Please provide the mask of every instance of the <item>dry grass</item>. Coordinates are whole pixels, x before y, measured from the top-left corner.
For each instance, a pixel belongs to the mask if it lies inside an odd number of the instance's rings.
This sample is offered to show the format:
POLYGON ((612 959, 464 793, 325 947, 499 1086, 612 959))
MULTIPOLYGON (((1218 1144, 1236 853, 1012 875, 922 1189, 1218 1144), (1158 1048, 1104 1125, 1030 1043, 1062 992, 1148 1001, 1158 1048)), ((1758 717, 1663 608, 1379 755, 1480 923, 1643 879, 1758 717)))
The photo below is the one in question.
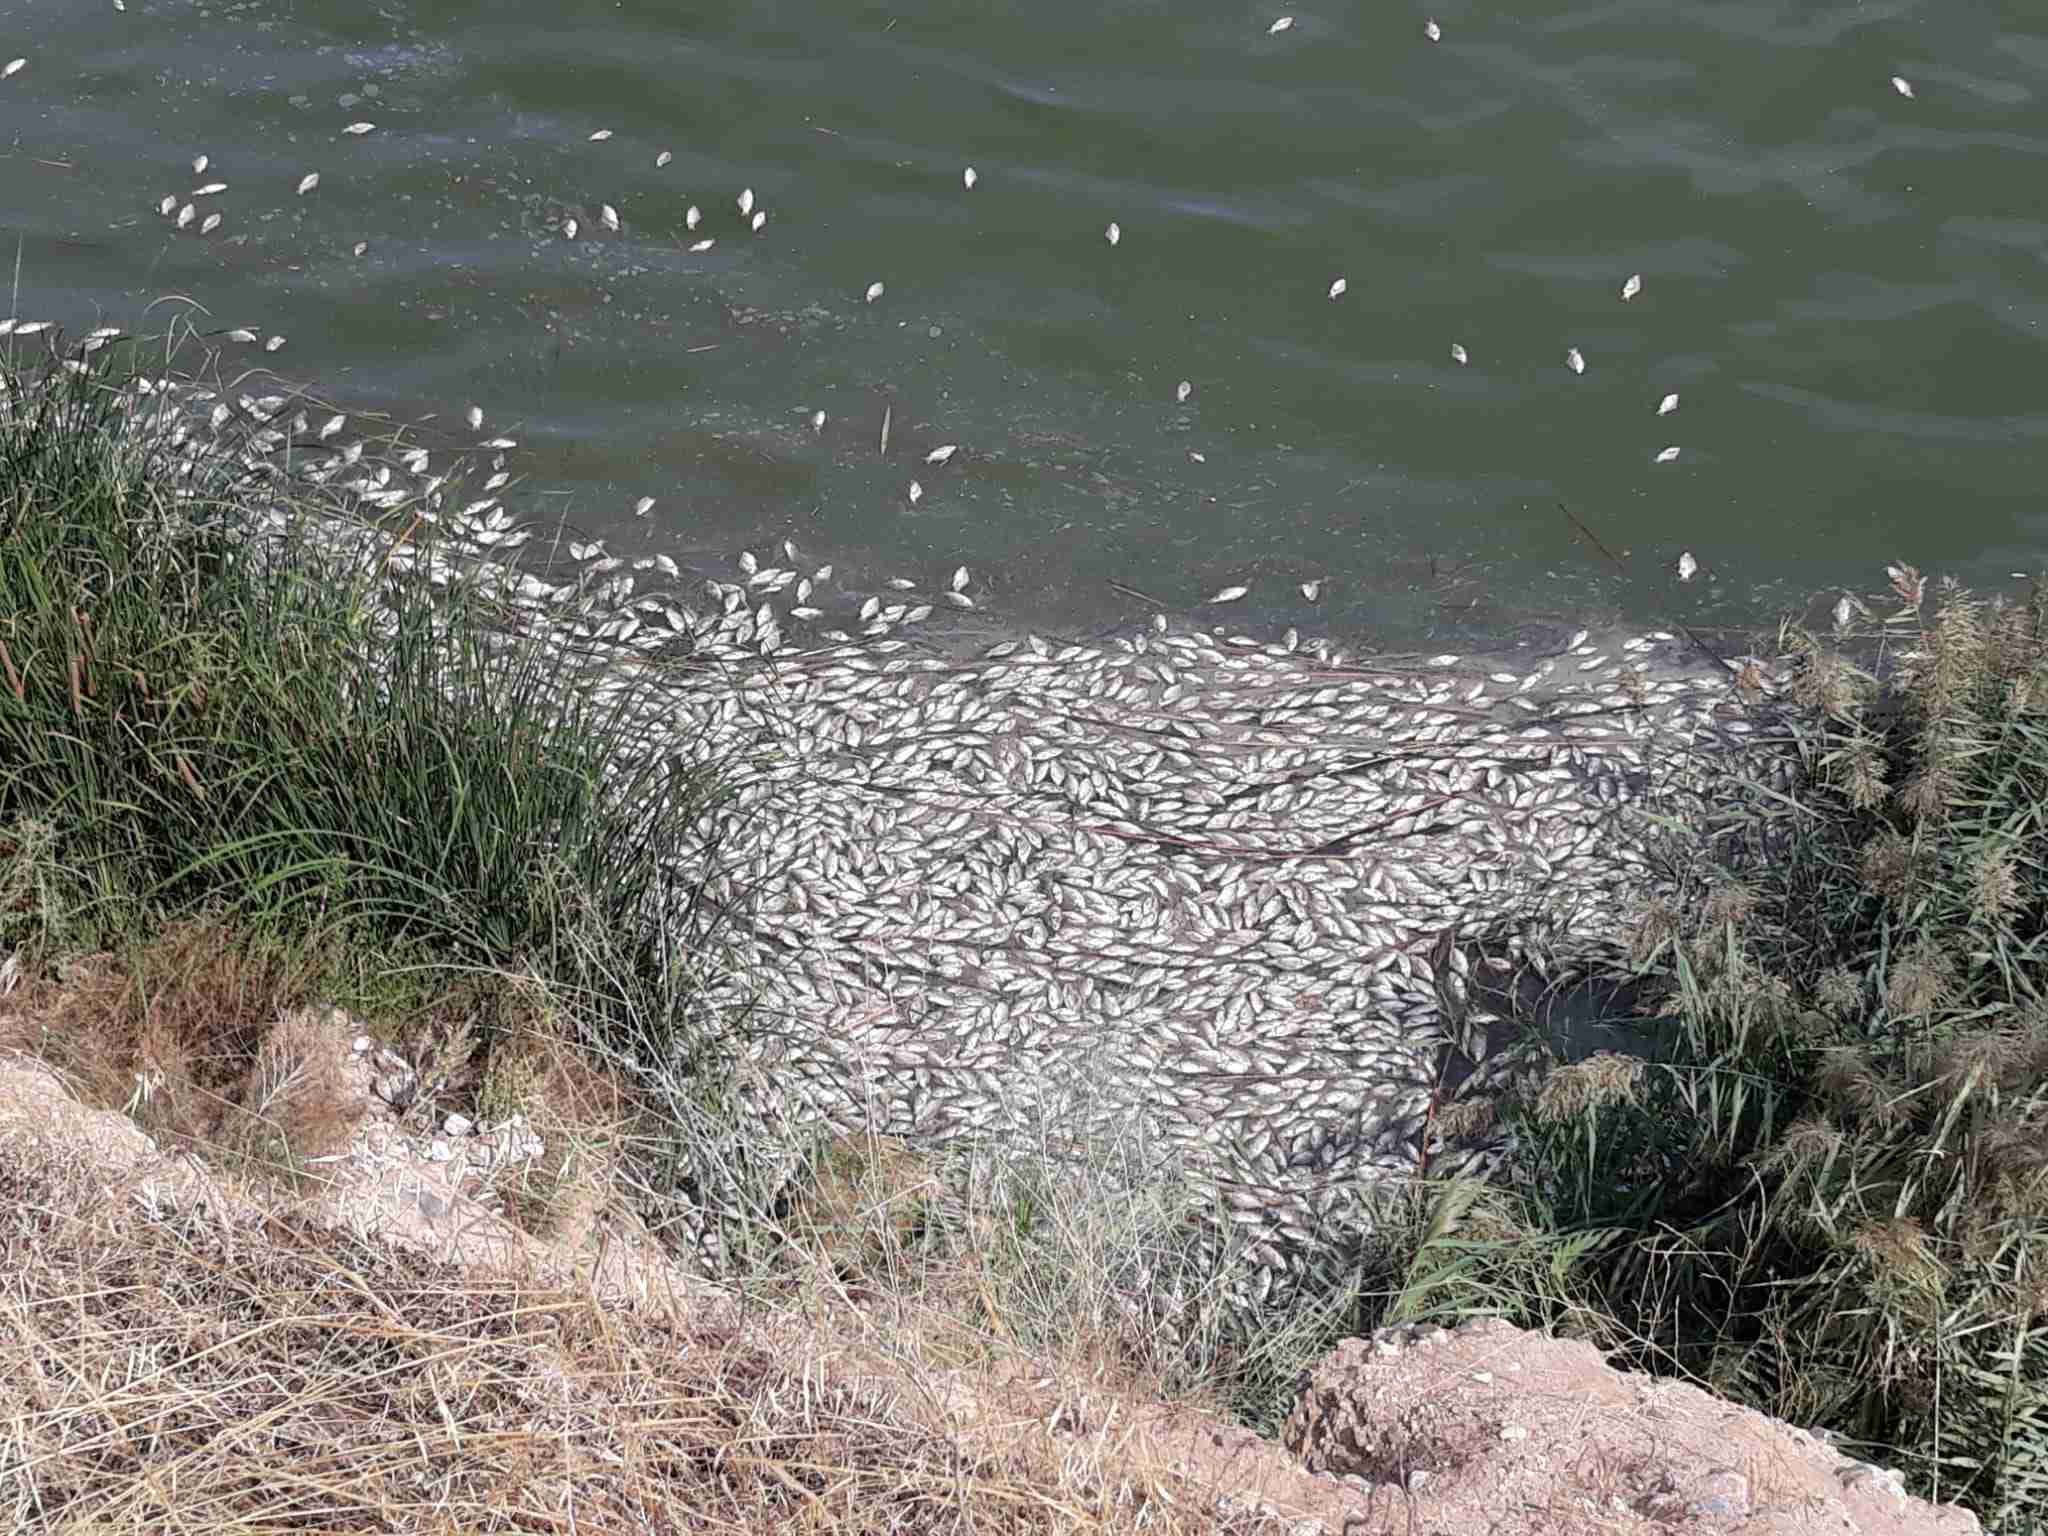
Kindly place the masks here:
MULTIPOLYGON (((909 1156, 842 1157, 796 1219, 775 1311, 696 1305, 625 1311, 579 1292, 438 1262, 281 1212, 334 1151, 357 1111, 289 1030, 265 1032, 300 991, 293 969, 216 926, 186 925, 120 959, 98 955, 0 999, 0 1050, 40 1056, 90 1107, 119 1110, 271 1210, 258 1231, 206 1218, 152 1215, 103 1187, 94 1171, 17 1131, 0 1150, 0 1516, 15 1530, 59 1533, 385 1531, 1246 1531, 1270 1528, 1143 1474, 1128 1455, 1145 1387, 1087 1340, 1048 1378, 970 1320, 971 1265, 917 1299, 881 1296, 873 1282, 918 1188, 909 1156), (955 1386, 992 1369, 1010 1371, 1014 1419, 975 1418, 955 1386)), ((500 1175, 508 1217, 543 1237, 618 1193, 618 1146, 647 1107, 564 1040, 529 994, 461 986, 433 1000, 399 1042, 424 1071, 417 1118, 518 1108, 549 1144, 540 1164, 500 1175)))

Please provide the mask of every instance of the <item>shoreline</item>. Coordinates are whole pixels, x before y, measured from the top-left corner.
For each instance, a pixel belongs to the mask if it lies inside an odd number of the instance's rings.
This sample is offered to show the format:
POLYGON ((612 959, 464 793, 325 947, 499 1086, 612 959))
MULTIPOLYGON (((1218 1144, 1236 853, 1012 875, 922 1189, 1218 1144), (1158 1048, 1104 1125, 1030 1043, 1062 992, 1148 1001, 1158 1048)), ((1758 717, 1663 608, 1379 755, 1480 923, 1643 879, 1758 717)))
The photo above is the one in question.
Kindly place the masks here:
MULTIPOLYGON (((611 557, 598 543, 566 540, 575 575, 559 582, 490 559, 539 536, 490 495, 462 504, 463 481, 434 478, 424 450, 377 456, 306 417, 294 398, 221 400, 181 389, 158 403, 243 422, 249 448, 319 456, 294 482, 338 493, 342 506, 434 522, 425 556, 412 534, 329 525, 379 566, 411 570, 421 559, 485 573, 562 659, 564 685, 655 681, 644 750, 758 764, 715 833, 727 859, 707 892, 713 910, 743 916, 731 965, 704 993, 708 1014, 747 1021, 744 1137, 809 1124, 943 1143, 967 1135, 1138 1138, 1148 1162, 1214 1191, 1251 1258, 1251 1302, 1368 1234, 1374 1187, 1425 1160, 1451 1026, 1431 954, 1563 899, 1550 937, 1569 946, 1611 945, 1647 871, 1622 829, 1627 809, 1697 792, 1700 754, 1745 749, 1727 664, 1703 660, 1680 632, 1574 634, 1555 656, 1383 656, 1297 635, 1272 643, 1181 628, 1166 619, 1098 641, 1012 636, 963 658, 936 653, 919 625, 943 610, 941 592, 871 594, 826 647, 785 646, 783 610, 826 600, 832 574, 746 557, 697 596, 679 563, 611 557)), ((181 453, 218 469, 219 442, 189 433, 181 453)), ((1503 1021, 1474 1009, 1462 1040, 1503 1021)), ((942 590, 973 600, 972 572, 942 590)))

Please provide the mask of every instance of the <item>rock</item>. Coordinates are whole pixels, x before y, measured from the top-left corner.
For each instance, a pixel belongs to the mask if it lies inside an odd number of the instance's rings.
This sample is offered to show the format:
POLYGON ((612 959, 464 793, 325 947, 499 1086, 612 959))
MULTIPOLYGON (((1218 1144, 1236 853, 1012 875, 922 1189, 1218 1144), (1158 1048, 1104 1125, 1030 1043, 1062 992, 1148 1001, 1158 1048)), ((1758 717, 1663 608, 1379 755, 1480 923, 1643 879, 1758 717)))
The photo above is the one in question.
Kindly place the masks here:
POLYGON ((1765 1534, 1828 1530, 1870 1536, 1982 1536, 1976 1516, 1953 1505, 1936 1506, 1905 1494, 1898 1476, 1853 1461, 1808 1432, 1681 1384, 1612 1369, 1591 1345, 1522 1331, 1499 1319, 1477 1319, 1457 1328, 1391 1328, 1344 1341, 1312 1369, 1281 1436, 1309 1471, 1409 1503, 1412 1529, 1505 1533, 1576 1528, 1590 1520, 1609 1532, 1740 1530, 1765 1534))

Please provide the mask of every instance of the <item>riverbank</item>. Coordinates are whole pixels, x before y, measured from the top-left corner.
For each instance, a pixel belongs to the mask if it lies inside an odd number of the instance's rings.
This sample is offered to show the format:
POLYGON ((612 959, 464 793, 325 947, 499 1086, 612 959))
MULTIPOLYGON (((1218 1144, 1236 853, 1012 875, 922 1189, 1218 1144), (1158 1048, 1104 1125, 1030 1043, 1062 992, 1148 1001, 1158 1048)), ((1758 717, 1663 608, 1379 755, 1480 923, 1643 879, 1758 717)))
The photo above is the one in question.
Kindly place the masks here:
MULTIPOLYGON (((1715 922, 1700 815, 1771 802, 1770 774, 1803 749, 1782 718, 1816 674, 1810 651, 1784 666, 1688 656, 1678 635, 1584 639, 1533 663, 1355 655, 1312 638, 1242 639, 1162 625, 1096 642, 1007 639, 963 659, 915 643, 921 597, 972 596, 973 577, 875 604, 843 642, 785 643, 832 576, 755 554, 704 599, 673 573, 567 547, 543 573, 476 559, 528 531, 400 442, 364 450, 291 401, 127 393, 107 378, 60 370, 12 381, 7 736, 11 943, 30 969, 221 909, 341 1003, 376 1016, 457 1014, 486 1036, 527 988, 639 1092, 659 1126, 633 1152, 639 1191, 666 1241, 723 1284, 740 1285, 785 1244, 795 1202, 845 1147, 912 1147, 930 1170, 911 1221, 865 1173, 843 1224, 890 1233, 889 1253, 959 1237, 964 1211, 1005 1213, 993 1325, 1052 1340, 1076 1326, 1136 1328, 1162 1380, 1212 1391, 1257 1425, 1323 1345, 1381 1316, 1492 1308, 1634 1332, 1655 1363, 1702 1368, 1643 1318, 1542 1286, 1513 1266, 1578 1238, 1568 1190, 1630 1196, 1641 1220, 1693 1181, 1771 1150, 1788 1117, 1817 1103, 1807 1055, 1716 1041, 1667 937, 1647 945, 1639 918, 1715 922), (1523 1039, 1516 987, 1628 973, 1662 1012, 1658 1081, 1675 1085, 1635 1163, 1562 1185, 1550 1109, 1504 1110, 1548 1042, 1523 1039), (1463 1173, 1490 1173, 1513 1200, 1549 1200, 1552 1220, 1527 1231, 1494 1209, 1492 1258, 1463 1173), (165 436, 129 439, 137 399, 166 406, 165 436), (1473 1246, 1446 1269, 1446 1233, 1473 1246)), ((1588 1164, 1627 1112, 1597 1095, 1585 1101, 1588 1164)))

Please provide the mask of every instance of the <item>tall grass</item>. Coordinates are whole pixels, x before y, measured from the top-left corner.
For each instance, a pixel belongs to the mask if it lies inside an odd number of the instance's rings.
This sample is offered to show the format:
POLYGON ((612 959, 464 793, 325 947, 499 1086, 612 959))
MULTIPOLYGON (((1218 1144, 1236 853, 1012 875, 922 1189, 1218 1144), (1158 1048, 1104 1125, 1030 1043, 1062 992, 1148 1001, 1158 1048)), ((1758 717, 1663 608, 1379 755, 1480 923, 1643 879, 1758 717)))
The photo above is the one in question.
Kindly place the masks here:
POLYGON ((1453 1188, 1396 1309, 1410 1313, 1494 1310, 1592 1335, 1644 1368, 1678 1372, 1899 1468, 1921 1494, 1969 1503, 1994 1530, 2031 1530, 2048 1504, 2048 996, 2048 594, 1986 603, 1947 583, 1932 606, 1916 571, 1893 569, 1904 609, 1863 646, 1865 666, 1803 627, 1782 631, 1796 684, 1774 718, 1789 759, 1782 772, 1732 781, 1700 824, 1666 831, 1667 873, 1679 897, 1645 914, 1633 957, 1665 1040, 1652 1062, 1602 1056, 1556 1069, 1502 1107, 1516 1147, 1502 1189, 1453 1188))
MULTIPOLYGON (((668 1024, 686 1017, 696 967, 676 924, 712 854, 705 831, 724 793, 720 771, 683 741, 635 755, 647 703, 630 680, 605 693, 561 685, 562 656, 507 630, 498 604, 473 584, 447 579, 432 520, 416 517, 406 535, 415 559, 392 560, 393 540, 337 536, 364 523, 349 494, 276 473, 280 459, 315 447, 261 439, 243 413, 223 408, 218 434, 194 450, 184 413, 153 408, 137 388, 133 354, 117 345, 0 378, 0 826, 36 855, 9 866, 66 885, 67 943, 89 947, 148 921, 207 909, 262 927, 439 957, 439 964, 531 974, 588 1003, 590 1018, 668 1024)), ((0 909, 0 941, 30 936, 5 931, 56 907, 25 892, 0 909)))

